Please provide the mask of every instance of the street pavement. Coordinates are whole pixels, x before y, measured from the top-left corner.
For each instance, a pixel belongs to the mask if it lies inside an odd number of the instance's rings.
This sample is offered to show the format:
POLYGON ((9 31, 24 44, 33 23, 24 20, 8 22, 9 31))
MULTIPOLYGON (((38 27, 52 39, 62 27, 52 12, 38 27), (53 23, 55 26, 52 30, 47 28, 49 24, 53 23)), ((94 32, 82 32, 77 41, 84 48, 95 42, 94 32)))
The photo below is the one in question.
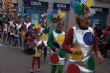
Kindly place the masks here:
MULTIPOLYGON (((28 54, 23 53, 23 49, 19 48, 12 48, 6 45, 4 45, 0 44, 0 73, 29 73, 29 69, 31 68, 31 57, 32 59, 31 55, 26 55, 28 54)), ((110 73, 110 58, 104 58, 104 63, 103 64, 99 64, 97 61, 96 59, 96 72, 94 73, 110 73)), ((38 73, 50 73, 50 63, 43 63, 43 59, 42 58, 41 70, 42 71, 38 73)), ((48 52, 48 56, 47 61, 49 61, 49 57, 50 55, 48 52)), ((35 73, 37 73, 36 71, 35 73)))

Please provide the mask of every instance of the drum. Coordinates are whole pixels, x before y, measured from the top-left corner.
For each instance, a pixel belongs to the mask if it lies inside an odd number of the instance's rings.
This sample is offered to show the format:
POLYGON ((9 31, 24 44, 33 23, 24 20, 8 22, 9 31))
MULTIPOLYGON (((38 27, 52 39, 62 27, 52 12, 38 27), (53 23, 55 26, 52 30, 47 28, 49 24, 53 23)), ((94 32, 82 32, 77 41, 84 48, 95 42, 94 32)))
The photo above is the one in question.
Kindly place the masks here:
POLYGON ((53 64, 58 64, 59 62, 59 58, 57 54, 52 54, 50 57, 50 62, 53 64))
POLYGON ((67 69, 67 73, 80 73, 80 70, 78 66, 74 64, 70 64, 67 69))
POLYGON ((68 61, 65 67, 65 72, 68 73, 93 73, 95 69, 95 63, 93 57, 87 56, 89 57, 84 58, 83 61, 77 61, 70 59, 68 61))

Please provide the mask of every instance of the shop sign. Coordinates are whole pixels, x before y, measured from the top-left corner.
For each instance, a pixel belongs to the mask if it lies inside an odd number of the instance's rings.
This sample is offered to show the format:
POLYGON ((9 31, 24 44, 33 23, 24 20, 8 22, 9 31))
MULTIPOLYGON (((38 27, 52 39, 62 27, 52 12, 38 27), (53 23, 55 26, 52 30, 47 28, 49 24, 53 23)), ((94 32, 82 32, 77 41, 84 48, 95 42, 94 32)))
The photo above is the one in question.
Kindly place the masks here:
POLYGON ((42 5, 41 2, 31 1, 31 6, 41 6, 42 5))
POLYGON ((23 0, 24 2, 24 6, 29 7, 46 7, 47 8, 48 6, 48 2, 39 1, 29 0, 31 1, 27 0, 28 1, 24 0, 23 0))
POLYGON ((61 9, 68 10, 70 9, 70 4, 57 3, 54 3, 53 6, 53 8, 57 9, 61 9))
POLYGON ((96 13, 108 13, 109 11, 109 9, 108 8, 98 7, 90 7, 94 9, 95 9, 96 13))

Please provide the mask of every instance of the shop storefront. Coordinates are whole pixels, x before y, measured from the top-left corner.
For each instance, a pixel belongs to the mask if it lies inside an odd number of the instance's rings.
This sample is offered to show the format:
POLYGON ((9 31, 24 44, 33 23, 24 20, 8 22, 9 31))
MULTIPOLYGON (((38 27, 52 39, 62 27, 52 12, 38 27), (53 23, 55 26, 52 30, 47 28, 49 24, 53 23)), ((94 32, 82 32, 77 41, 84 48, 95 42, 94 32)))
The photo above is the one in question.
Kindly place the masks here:
POLYGON ((65 12, 64 27, 65 32, 66 31, 68 27, 67 23, 68 25, 68 17, 70 8, 70 4, 58 3, 53 3, 53 9, 60 9, 65 12))
POLYGON ((31 0, 23 0, 24 4, 24 13, 25 15, 29 15, 31 18, 32 23, 34 24, 39 23, 37 22, 41 19, 41 15, 44 13, 47 13, 48 6, 48 2, 39 1, 31 0))
POLYGON ((107 16, 109 12, 109 9, 108 8, 98 7, 90 7, 94 9, 95 9, 96 13, 96 14, 92 16, 92 26, 95 26, 95 24, 99 24, 99 25, 102 29, 106 27, 107 23, 106 24, 107 18, 107 16))

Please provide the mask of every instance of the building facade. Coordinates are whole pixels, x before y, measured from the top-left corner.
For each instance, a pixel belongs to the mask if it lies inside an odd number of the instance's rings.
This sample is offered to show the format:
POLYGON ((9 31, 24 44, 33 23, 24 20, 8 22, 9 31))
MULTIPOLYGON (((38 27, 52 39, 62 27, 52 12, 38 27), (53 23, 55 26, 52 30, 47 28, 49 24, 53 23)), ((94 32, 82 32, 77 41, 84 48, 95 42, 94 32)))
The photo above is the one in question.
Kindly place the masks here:
MULTIPOLYGON (((96 6, 95 10, 96 8, 96 12, 99 12, 97 13, 93 16, 95 18, 93 20, 98 20, 98 22, 101 28, 105 28, 106 26, 110 25, 110 20, 109 22, 110 14, 110 4, 109 0, 103 0, 105 1, 101 0, 94 1, 96 2, 95 8, 96 6)), ((93 21, 93 22, 94 22, 95 21, 93 21)), ((93 23, 93 25, 94 25, 94 24, 93 23)))
MULTIPOLYGON (((61 7, 65 8, 62 10, 65 11, 66 15, 65 19, 65 23, 64 21, 65 25, 64 30, 67 31, 68 29, 69 28, 73 26, 75 26, 76 22, 75 24, 75 18, 74 20, 75 14, 74 16, 74 11, 70 6, 69 8, 65 6, 68 5, 70 2, 70 0, 34 0, 34 2, 31 1, 33 0, 18 0, 18 9, 19 13, 21 12, 26 13, 31 16, 33 22, 38 22, 39 18, 40 20, 40 15, 43 13, 47 12, 48 13, 54 8, 58 8, 59 5, 61 9, 61 7), (42 4, 42 3, 45 3, 44 8, 42 4), (30 5, 29 3, 31 3, 31 7, 30 5), (37 2, 38 1, 40 2, 37 2)), ((94 8, 97 10, 100 10, 97 12, 100 12, 100 14, 98 13, 94 16, 93 17, 93 24, 90 26, 94 26, 94 25, 97 20, 98 24, 99 22, 102 28, 106 27, 106 25, 110 25, 110 20, 109 22, 110 14, 110 10, 109 12, 110 8, 110 3, 103 2, 97 1, 95 1, 96 4, 94 8), (103 14, 103 10, 106 11, 108 10, 107 14, 105 11, 103 14), (100 17, 101 16, 103 17, 100 17)), ((48 26, 52 29, 54 29, 54 26, 57 25, 48 21, 48 26)))
POLYGON ((108 14, 107 15, 106 24, 104 25, 108 25, 106 26, 110 25, 110 1, 108 0, 103 1, 105 2, 97 1, 96 2, 96 6, 101 7, 108 8, 109 10, 108 14))

